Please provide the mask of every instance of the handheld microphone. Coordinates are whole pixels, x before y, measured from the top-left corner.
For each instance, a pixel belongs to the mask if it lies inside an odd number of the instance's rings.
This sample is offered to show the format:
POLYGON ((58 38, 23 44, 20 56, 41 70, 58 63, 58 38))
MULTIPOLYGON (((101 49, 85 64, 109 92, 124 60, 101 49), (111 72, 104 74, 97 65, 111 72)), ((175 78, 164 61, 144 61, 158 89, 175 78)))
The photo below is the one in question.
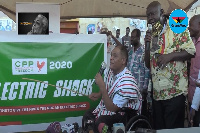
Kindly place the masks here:
POLYGON ((107 65, 106 64, 104 61, 101 63, 101 66, 99 70, 100 75, 102 75, 104 71, 105 70, 107 65))
MULTIPOLYGON (((146 42, 146 51, 149 51, 150 49, 150 42, 148 42, 150 41, 146 42)), ((150 31, 151 33, 152 29, 152 25, 150 24, 148 24, 148 31, 150 31)))
MULTIPOLYGON (((101 66, 99 70, 100 75, 103 75, 104 71, 105 70, 107 65, 106 64, 104 61, 101 63, 101 66)), ((95 80, 94 83, 96 84, 95 80)))

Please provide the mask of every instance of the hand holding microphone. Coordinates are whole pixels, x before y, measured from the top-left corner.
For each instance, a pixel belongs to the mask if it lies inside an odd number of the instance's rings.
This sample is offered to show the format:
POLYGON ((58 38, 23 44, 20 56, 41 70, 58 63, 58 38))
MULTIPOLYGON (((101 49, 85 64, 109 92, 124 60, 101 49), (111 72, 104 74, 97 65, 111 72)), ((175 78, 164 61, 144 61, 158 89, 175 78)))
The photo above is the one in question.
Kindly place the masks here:
POLYGON ((105 70, 107 65, 105 64, 107 63, 103 62, 102 61, 101 66, 98 73, 96 74, 94 83, 97 84, 97 80, 100 78, 96 79, 97 75, 99 75, 101 77, 103 75, 104 71, 105 70))
MULTIPOLYGON (((103 75, 104 71, 106 68, 106 64, 107 63, 103 62, 102 61, 101 66, 98 73, 97 73, 95 77, 95 81, 92 83, 98 85, 99 87, 99 84, 103 84, 98 82, 103 82, 104 85, 105 83, 103 81, 103 79, 101 75, 103 75)), ((89 96, 90 99, 94 101, 98 100, 101 96, 101 92, 97 92, 99 93, 91 93, 89 96)))
POLYGON ((145 36, 145 47, 146 51, 149 51, 150 49, 150 43, 152 39, 151 35, 152 31, 152 25, 150 24, 148 24, 148 29, 145 36))
POLYGON ((102 76, 100 75, 103 75, 104 71, 106 68, 106 63, 104 62, 102 62, 101 66, 98 73, 97 73, 95 77, 95 81, 94 81, 97 86, 98 84, 98 86, 100 89, 105 87, 105 84, 102 76))
POLYGON ((101 64, 101 66, 99 70, 100 75, 102 75, 103 74, 105 69, 106 69, 106 65, 107 66, 105 62, 103 61, 101 64))

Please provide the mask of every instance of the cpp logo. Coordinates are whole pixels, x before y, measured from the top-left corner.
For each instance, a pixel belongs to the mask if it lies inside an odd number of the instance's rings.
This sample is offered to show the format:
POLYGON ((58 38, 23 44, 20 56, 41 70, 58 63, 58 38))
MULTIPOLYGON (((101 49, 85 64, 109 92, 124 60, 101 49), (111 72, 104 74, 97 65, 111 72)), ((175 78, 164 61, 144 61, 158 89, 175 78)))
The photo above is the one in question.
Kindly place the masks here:
POLYGON ((33 66, 33 61, 21 61, 17 60, 15 63, 15 66, 18 67, 29 67, 33 66))
POLYGON ((169 25, 171 29, 174 33, 179 33, 177 34, 184 32, 186 29, 188 25, 188 19, 187 15, 184 10, 180 9, 176 9, 170 14, 169 21, 169 25))
POLYGON ((12 59, 12 71, 13 75, 17 75, 32 74, 47 74, 47 58, 23 58, 19 59, 12 59))

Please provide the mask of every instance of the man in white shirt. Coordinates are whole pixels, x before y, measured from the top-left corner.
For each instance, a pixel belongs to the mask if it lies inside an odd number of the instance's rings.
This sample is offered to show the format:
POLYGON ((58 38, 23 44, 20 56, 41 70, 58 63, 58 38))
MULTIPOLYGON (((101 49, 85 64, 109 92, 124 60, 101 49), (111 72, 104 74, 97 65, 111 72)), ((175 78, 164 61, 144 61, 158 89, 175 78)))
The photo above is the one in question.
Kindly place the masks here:
MULTIPOLYGON (((127 49, 123 46, 121 45, 117 45, 112 51, 110 61, 110 68, 107 73, 105 77, 105 82, 104 82, 102 77, 98 72, 95 77, 95 81, 98 86, 100 90, 99 93, 93 93, 88 96, 92 100, 96 100, 100 98, 101 98, 101 100, 98 106, 94 109, 88 110, 83 117, 83 121, 92 119, 94 121, 93 125, 93 129, 95 133, 99 132, 101 133, 106 124, 111 130, 112 124, 120 122, 121 119, 122 121, 123 116, 119 110, 123 107, 128 107, 138 111, 139 114, 141 109, 141 104, 142 98, 136 83, 135 79, 132 75, 130 71, 126 68, 128 55, 127 49)), ((105 131, 103 131, 107 133, 109 132, 105 131)), ((83 127, 84 129, 84 124, 83 127)))

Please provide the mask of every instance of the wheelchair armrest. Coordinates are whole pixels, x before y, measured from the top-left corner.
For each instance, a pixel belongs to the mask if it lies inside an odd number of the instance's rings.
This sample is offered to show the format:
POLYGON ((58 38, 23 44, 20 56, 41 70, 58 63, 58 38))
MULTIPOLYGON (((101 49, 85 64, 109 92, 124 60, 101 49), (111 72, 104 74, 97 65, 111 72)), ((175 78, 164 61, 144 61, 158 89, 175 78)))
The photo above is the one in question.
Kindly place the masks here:
POLYGON ((126 107, 122 107, 119 111, 119 112, 123 112, 124 114, 124 118, 123 123, 126 124, 131 117, 132 119, 132 117, 137 115, 137 110, 131 109, 133 108, 126 107))
POLYGON ((131 109, 133 108, 126 107, 122 107, 120 110, 120 112, 124 112, 129 114, 132 113, 137 114, 137 110, 131 109))

